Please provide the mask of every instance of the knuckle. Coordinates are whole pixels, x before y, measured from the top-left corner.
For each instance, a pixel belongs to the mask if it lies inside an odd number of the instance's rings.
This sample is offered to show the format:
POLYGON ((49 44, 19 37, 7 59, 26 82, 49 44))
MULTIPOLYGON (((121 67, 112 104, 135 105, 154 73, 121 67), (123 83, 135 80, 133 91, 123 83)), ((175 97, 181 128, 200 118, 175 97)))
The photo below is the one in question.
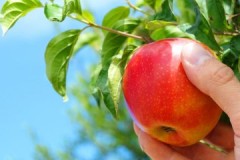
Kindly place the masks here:
POLYGON ((231 68, 225 65, 223 65, 223 66, 214 71, 211 77, 211 80, 218 85, 223 85, 234 79, 235 76, 231 68))

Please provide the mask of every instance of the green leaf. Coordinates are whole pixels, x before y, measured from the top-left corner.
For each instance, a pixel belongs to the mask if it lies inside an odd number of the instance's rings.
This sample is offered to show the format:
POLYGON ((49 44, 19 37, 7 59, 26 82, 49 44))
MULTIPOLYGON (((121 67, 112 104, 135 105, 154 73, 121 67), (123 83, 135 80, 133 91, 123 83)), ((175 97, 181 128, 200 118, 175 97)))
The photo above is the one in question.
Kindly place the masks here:
MULTIPOLYGON (((224 22, 223 24, 226 26, 228 26, 224 23, 228 23, 226 21, 225 15, 226 14, 226 16, 230 16, 235 13, 234 12, 235 0, 215 0, 211 1, 207 0, 196 0, 196 1, 199 6, 201 12, 208 21, 211 20, 212 17, 209 18, 209 16, 218 16, 218 18, 222 17, 224 22), (214 14, 218 14, 219 11, 220 13, 221 14, 217 15, 214 14), (214 3, 217 3, 215 6, 214 3), (212 15, 211 12, 214 12, 212 15), (224 10, 224 11, 222 10, 223 8, 224 10), (224 13, 225 12, 225 14, 224 13)), ((219 23, 222 23, 221 19, 219 23)), ((216 18, 213 19, 216 20, 216 18)))
POLYGON ((234 51, 239 57, 240 55, 240 35, 236 35, 238 36, 235 36, 231 39, 230 44, 230 49, 234 51))
POLYGON ((103 67, 102 67, 98 75, 98 77, 96 81, 96 84, 94 90, 94 96, 98 103, 99 105, 102 101, 104 103, 107 108, 108 108, 111 113, 115 118, 117 117, 117 113, 118 107, 115 106, 114 101, 110 93, 108 86, 108 70, 109 66, 105 66, 103 67))
POLYGON ((206 19, 210 19, 208 17, 208 12, 207 7, 206 0, 196 0, 197 3, 199 7, 199 9, 206 19))
POLYGON ((220 56, 220 60, 225 64, 231 68, 234 72, 235 76, 240 80, 240 49, 239 45, 240 41, 240 36, 238 35, 239 36, 235 36, 229 41, 228 41, 221 46, 223 48, 223 52, 220 56))
POLYGON ((82 10, 80 0, 64 0, 64 4, 66 15, 68 15, 72 13, 75 13, 80 15, 82 14, 82 10))
POLYGON ((64 11, 63 7, 62 7, 57 4, 55 4, 51 2, 50 2, 46 4, 44 8, 44 13, 47 19, 51 20, 49 21, 53 21, 62 22, 66 17, 66 13, 65 15, 64 11))
POLYGON ((225 12, 227 15, 231 15, 234 14, 235 0, 222 0, 222 2, 225 12))
POLYGON ((155 16, 154 14, 154 20, 159 20, 172 21, 176 21, 176 19, 173 13, 172 8, 172 1, 170 0, 166 0, 161 4, 162 8, 158 13, 157 12, 155 16))
MULTIPOLYGON (((122 75, 123 75, 126 64, 132 52, 136 49, 136 45, 128 45, 124 50, 124 51, 117 55, 113 57, 113 60, 110 65, 108 71, 103 69, 101 64, 96 68, 93 74, 91 82, 93 92, 92 93, 94 97, 97 102, 98 106, 100 106, 105 103, 104 102, 104 97, 102 93, 100 88, 95 86, 97 84, 96 82, 98 79, 98 86, 106 87, 110 88, 109 89, 109 91, 113 97, 113 102, 114 102, 113 106, 115 106, 118 108, 121 90, 121 83, 122 75), (107 81, 109 82, 107 87, 105 86, 107 81), (104 79, 107 77, 109 79, 104 79), (104 75, 107 74, 109 75, 104 75)), ((114 114, 116 118, 116 115, 115 108, 112 108, 110 111, 112 110, 113 116, 114 114)))
POLYGON ((231 46, 230 42, 228 42, 224 44, 221 47, 223 48, 223 52, 221 53, 220 58, 221 62, 225 64, 233 69, 234 69, 234 66, 235 68, 237 61, 238 63, 238 55, 232 50, 230 46, 231 46))
POLYGON ((133 51, 135 48, 135 46, 129 45, 124 50, 124 51, 117 55, 113 57, 110 65, 108 71, 108 86, 110 93, 111 96, 113 100, 115 108, 115 110, 118 109, 119 101, 120 101, 121 89, 122 88, 121 85, 123 73, 129 56, 133 51))
POLYGON ((95 20, 93 13, 91 13, 91 12, 87 10, 83 10, 82 14, 82 18, 88 21, 89 22, 94 22, 95 20))
POLYGON ((99 38, 100 38, 97 34, 88 32, 89 33, 83 33, 81 34, 81 38, 79 38, 75 45, 74 50, 74 54, 76 53, 85 46, 89 45, 92 46, 94 42, 99 40, 99 38))
POLYGON ((2 28, 3 34, 4 35, 20 18, 24 16, 32 10, 38 8, 42 7, 42 5, 40 1, 38 0, 9 0, 5 2, 1 10, 1 18, 0 23, 2 28))
POLYGON ((122 71, 122 76, 125 70, 126 65, 134 52, 139 46, 140 44, 135 45, 137 44, 130 44, 128 45, 124 48, 124 49, 122 57, 121 65, 122 71))
MULTIPOLYGON (((109 28, 112 28, 115 23, 120 20, 125 19, 129 16, 130 12, 130 11, 129 7, 121 6, 116 8, 115 8, 111 10, 104 16, 103 20, 102 25, 109 28)), ((108 32, 104 31, 105 34, 108 32)))
POLYGON ((169 25, 169 26, 162 27, 158 29, 157 29, 151 34, 151 38, 156 41, 157 40, 168 38, 182 37, 182 38, 186 37, 184 38, 190 38, 195 39, 194 35, 190 34, 186 33, 188 32, 184 32, 177 26, 173 26, 169 25))
POLYGON ((206 3, 207 8, 208 12, 209 21, 211 26, 213 30, 220 32, 225 31, 228 27, 227 21, 226 20, 225 11, 222 4, 221 0, 207 0, 206 3))
POLYGON ((109 91, 113 101, 115 110, 118 109, 120 98, 122 86, 121 84, 125 66, 126 66, 127 61, 132 52, 135 50, 136 46, 130 45, 128 45, 124 50, 124 51, 113 57, 110 65, 108 71, 108 85, 109 91))
MULTIPOLYGON (((111 60, 112 57, 118 53, 121 48, 123 44, 126 40, 127 38, 120 35, 119 35, 112 33, 108 33, 105 38, 104 43, 103 41, 102 54, 102 64, 108 64, 111 60)), ((113 28, 113 29, 121 31, 128 33, 132 33, 137 26, 138 26, 140 22, 139 20, 128 19, 126 20, 122 20, 117 23, 113 28)))
POLYGON ((159 11, 161 7, 162 3, 166 0, 145 0, 143 1, 153 9, 156 11, 159 11))
POLYGON ((168 25, 174 26, 175 25, 176 27, 177 23, 176 22, 172 22, 161 20, 155 20, 147 22, 145 28, 150 31, 153 31, 166 26, 170 26, 168 25))
POLYGON ((197 3, 196 4, 195 0, 173 0, 173 8, 172 10, 178 22, 182 24, 185 23, 194 24, 196 20, 196 11, 200 10, 199 9, 197 3))
POLYGON ((233 70, 235 75, 240 82, 240 59, 238 59, 238 63, 237 63, 235 68, 234 66, 234 70, 233 70))
MULTIPOLYGON (((123 36, 112 33, 108 33, 105 38, 102 49, 102 68, 97 78, 95 86, 96 86, 95 91, 97 91, 95 95, 102 95, 103 101, 106 106, 114 116, 115 117, 117 117, 118 108, 119 107, 115 105, 118 104, 118 100, 116 95, 119 95, 119 90, 115 88, 110 90, 109 85, 109 73, 113 73, 109 70, 113 56, 117 55, 123 46, 127 39, 127 37, 123 37, 123 36)), ((128 33, 132 33, 137 26, 139 25, 139 21, 137 20, 124 20, 120 21, 115 25, 112 27, 116 30, 123 31, 128 33)))
POLYGON ((207 21, 203 15, 199 13, 197 19, 197 20, 193 26, 192 24, 192 27, 186 30, 188 34, 189 33, 195 35, 196 39, 204 43, 212 49, 216 51, 220 51, 220 48, 215 38, 210 26, 209 25, 207 21))
POLYGON ((72 57, 74 48, 81 32, 81 30, 68 30, 58 35, 51 40, 48 45, 45 52, 46 72, 49 80, 52 84, 55 90, 62 96, 66 96, 66 79, 68 66, 70 58, 72 57))
POLYGON ((97 102, 97 106, 100 107, 102 107, 100 106, 104 103, 103 100, 103 96, 99 88, 96 87, 92 89, 92 94, 96 101, 97 102))
POLYGON ((82 10, 82 14, 80 15, 81 14, 76 14, 72 16, 79 20, 81 21, 81 20, 89 22, 94 23, 95 21, 94 15, 88 10, 82 10))
POLYGON ((155 9, 156 0, 145 0, 143 1, 151 7, 151 8, 155 9))
POLYGON ((91 89, 92 94, 95 99, 97 103, 97 106, 100 107, 104 104, 103 100, 103 96, 99 88, 97 86, 96 88, 96 83, 100 74, 100 73, 102 69, 102 65, 100 62, 94 69, 94 70, 91 76, 90 87, 90 91, 91 89))
POLYGON ((44 11, 46 18, 52 21, 62 22, 66 17, 67 16, 71 14, 77 14, 74 16, 82 16, 82 12, 81 5, 79 0, 64 0, 64 5, 63 7, 59 5, 54 3, 55 2, 48 2, 45 6, 44 11))
POLYGON ((108 86, 110 93, 111 96, 114 103, 114 106, 115 110, 118 110, 118 106, 121 92, 121 83, 122 77, 120 65, 121 63, 121 55, 114 57, 109 67, 108 72, 108 82, 109 80, 108 86))
POLYGON ((176 18, 177 16, 177 21, 181 24, 185 24, 183 25, 188 26, 190 27, 185 27, 185 32, 189 33, 194 35, 196 39, 204 43, 211 48, 216 51, 218 51, 221 49, 216 41, 210 26, 209 25, 206 19, 202 14, 200 10, 198 5, 195 0, 182 0, 180 1, 174 0, 173 7, 174 5, 174 14, 176 18))

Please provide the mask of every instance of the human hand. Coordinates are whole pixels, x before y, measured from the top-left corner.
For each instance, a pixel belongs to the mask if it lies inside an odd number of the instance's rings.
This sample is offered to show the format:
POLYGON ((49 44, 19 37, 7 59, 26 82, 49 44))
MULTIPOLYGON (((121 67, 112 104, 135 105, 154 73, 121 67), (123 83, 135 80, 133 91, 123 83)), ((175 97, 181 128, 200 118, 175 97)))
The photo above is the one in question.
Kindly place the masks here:
POLYGON ((240 98, 240 83, 234 75, 233 71, 228 67, 217 60, 207 52, 207 51, 197 44, 191 43, 184 47, 182 51, 182 63, 186 73, 190 81, 198 88, 203 92, 211 97, 222 109, 229 117, 233 128, 222 124, 218 124, 214 130, 206 137, 206 140, 225 149, 227 153, 220 152, 212 149, 205 145, 200 143, 187 147, 176 147, 170 146, 154 139, 149 136, 143 132, 135 125, 134 126, 135 131, 139 139, 140 146, 142 146, 142 149, 154 160, 224 160, 240 160, 240 101, 238 101, 240 98))

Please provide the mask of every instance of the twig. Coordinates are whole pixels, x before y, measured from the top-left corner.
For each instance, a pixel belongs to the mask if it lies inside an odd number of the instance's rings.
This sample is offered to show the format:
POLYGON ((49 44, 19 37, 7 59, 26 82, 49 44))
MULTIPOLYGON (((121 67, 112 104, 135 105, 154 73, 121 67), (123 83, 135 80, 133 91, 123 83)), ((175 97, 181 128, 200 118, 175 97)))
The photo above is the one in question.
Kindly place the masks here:
POLYGON ((137 11, 138 11, 149 16, 151 16, 146 12, 145 12, 136 6, 132 4, 129 0, 126 0, 126 1, 129 6, 130 7, 137 11))
POLYGON ((221 152, 225 154, 227 154, 227 151, 220 147, 209 142, 204 140, 200 140, 199 142, 209 147, 210 148, 219 152, 221 152))
POLYGON ((148 41, 144 38, 140 36, 135 35, 124 32, 123 31, 115 30, 114 29, 103 26, 101 26, 97 24, 81 19, 79 19, 70 15, 69 16, 69 17, 77 20, 88 25, 88 27, 93 27, 97 28, 113 33, 127 37, 128 37, 140 40, 146 42, 148 41))
POLYGON ((235 36, 240 35, 240 32, 236 31, 234 32, 214 32, 215 35, 222 35, 231 36, 235 36))
POLYGON ((93 23, 88 23, 88 25, 96 28, 102 29, 106 31, 120 35, 127 37, 133 38, 136 39, 143 41, 146 41, 143 37, 135 35, 120 31, 116 30, 103 26, 98 25, 93 23))
POLYGON ((235 14, 231 15, 226 19, 228 20, 232 19, 238 16, 240 16, 240 13, 235 14))

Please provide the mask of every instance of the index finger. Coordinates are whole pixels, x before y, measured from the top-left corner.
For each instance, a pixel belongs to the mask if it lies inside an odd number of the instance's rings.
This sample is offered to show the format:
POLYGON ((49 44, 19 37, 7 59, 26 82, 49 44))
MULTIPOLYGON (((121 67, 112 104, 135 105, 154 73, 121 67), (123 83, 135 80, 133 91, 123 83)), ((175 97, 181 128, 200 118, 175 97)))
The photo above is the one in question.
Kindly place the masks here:
POLYGON ((154 139, 145 133, 146 132, 141 131, 134 123, 134 128, 135 132, 137 135, 138 136, 140 145, 144 151, 152 160, 170 160, 168 159, 175 160, 191 160, 186 157, 185 157, 171 148, 167 145, 161 142, 154 139))

